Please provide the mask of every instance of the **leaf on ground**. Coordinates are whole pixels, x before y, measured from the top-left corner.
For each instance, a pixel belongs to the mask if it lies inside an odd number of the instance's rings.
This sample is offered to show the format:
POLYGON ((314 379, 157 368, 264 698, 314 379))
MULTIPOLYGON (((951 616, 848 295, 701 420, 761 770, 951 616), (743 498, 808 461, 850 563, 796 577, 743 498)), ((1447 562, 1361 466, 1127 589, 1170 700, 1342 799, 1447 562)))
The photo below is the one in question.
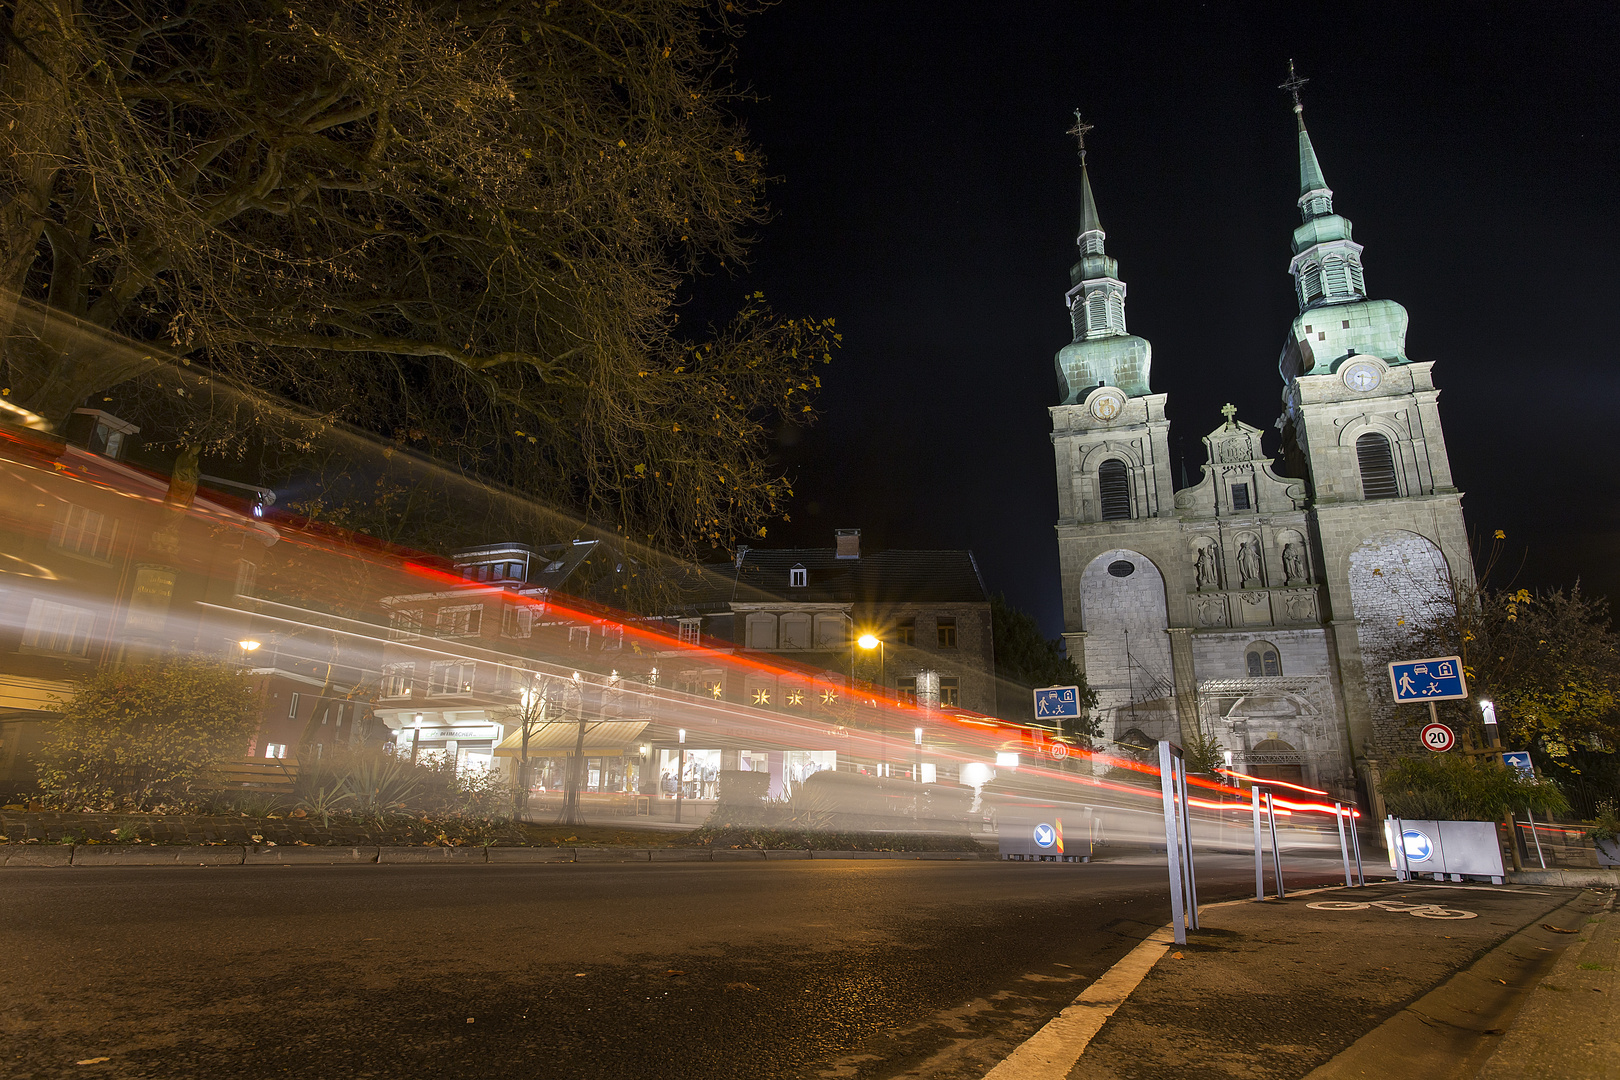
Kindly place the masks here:
POLYGON ((575 973, 575 977, 586 977, 587 973, 582 972, 580 973, 575 973))
POLYGON ((87 1065, 103 1063, 109 1061, 111 1057, 96 1057, 80 1060, 74 1063, 77 1065, 87 1065))
POLYGON ((475 1022, 475 1018, 469 1016, 466 1020, 466 1024, 472 1024, 475 1022))
POLYGON ((1562 934, 1577 934, 1578 930, 1560 928, 1547 923, 1543 923, 1542 928, 1549 931, 1562 934))
POLYGON ((668 977, 676 977, 685 975, 684 971, 676 969, 668 969, 666 973, 668 977))
POLYGON ((732 982, 726 984, 725 990, 745 990, 758 991, 759 987, 747 982, 732 982))
POLYGON ((1184 959, 1184 954, 1178 951, 1173 953, 1171 958, 1181 960, 1179 959, 1184 959))

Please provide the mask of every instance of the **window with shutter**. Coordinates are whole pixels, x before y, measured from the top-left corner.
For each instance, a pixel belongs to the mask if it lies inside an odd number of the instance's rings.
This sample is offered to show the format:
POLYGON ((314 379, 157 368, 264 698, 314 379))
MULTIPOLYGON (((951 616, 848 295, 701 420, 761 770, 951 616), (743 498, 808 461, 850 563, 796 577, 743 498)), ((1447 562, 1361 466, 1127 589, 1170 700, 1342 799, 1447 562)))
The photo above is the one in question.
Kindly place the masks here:
POLYGON ((1396 498, 1400 495, 1392 453, 1388 439, 1382 433, 1368 432, 1357 438, 1356 447, 1364 499, 1396 498))
POLYGON ((1347 269, 1344 260, 1340 258, 1329 258, 1324 260, 1323 271, 1325 294, 1330 297, 1348 296, 1349 290, 1347 269))
POLYGON ((1358 260, 1352 257, 1349 262, 1349 270, 1351 286, 1357 295, 1365 295, 1365 287, 1362 267, 1358 260))
POLYGON ((1099 493, 1103 520, 1121 520, 1131 518, 1130 482, 1128 469, 1124 462, 1117 459, 1109 459, 1101 464, 1098 473, 1099 493))
POLYGON ((1087 298, 1087 326, 1088 336, 1100 336, 1106 332, 1107 324, 1107 298, 1105 293, 1099 290, 1090 294, 1087 298))
MULTIPOLYGON (((1303 302, 1308 303, 1322 296, 1322 280, 1321 267, 1315 263, 1308 263, 1302 269, 1300 283, 1303 302)), ((1307 327, 1307 334, 1311 329, 1307 327)))

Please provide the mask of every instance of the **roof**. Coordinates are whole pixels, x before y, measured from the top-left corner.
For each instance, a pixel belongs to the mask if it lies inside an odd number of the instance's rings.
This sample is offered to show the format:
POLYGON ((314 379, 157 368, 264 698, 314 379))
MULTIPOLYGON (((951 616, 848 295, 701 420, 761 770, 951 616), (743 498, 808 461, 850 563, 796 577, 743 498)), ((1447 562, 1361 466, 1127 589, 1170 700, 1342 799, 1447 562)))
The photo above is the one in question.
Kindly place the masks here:
POLYGON ((772 550, 748 549, 737 566, 713 573, 713 579, 730 578, 735 588, 730 600, 737 603, 787 601, 810 603, 988 603, 989 596, 970 550, 895 550, 839 559, 834 548, 797 548, 772 550), (790 570, 805 568, 807 583, 803 588, 790 586, 790 570))

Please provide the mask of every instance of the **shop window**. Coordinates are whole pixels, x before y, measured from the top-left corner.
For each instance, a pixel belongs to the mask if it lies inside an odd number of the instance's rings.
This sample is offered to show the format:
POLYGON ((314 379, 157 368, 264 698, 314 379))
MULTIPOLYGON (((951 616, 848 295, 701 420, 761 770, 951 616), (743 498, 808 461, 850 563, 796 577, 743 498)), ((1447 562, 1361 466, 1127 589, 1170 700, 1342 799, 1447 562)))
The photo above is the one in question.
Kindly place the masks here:
POLYGON ((939 648, 952 649, 957 648, 957 620, 953 617, 942 617, 937 620, 937 643, 939 648))
POLYGON ((282 759, 286 758, 287 744, 268 743, 265 749, 265 757, 268 759, 282 759))
POLYGON ((161 567, 142 567, 137 570, 125 621, 126 626, 137 629, 161 630, 165 623, 176 580, 176 571, 161 567))
POLYGON ((1400 497, 1391 447, 1386 436, 1377 432, 1367 432, 1357 439, 1356 448, 1364 498, 1369 500, 1400 497))
POLYGON ((87 654, 94 617, 92 610, 35 598, 31 602, 22 637, 22 644, 27 651, 70 656, 83 656, 87 654))
POLYGON ((939 681, 940 705, 944 707, 961 707, 960 679, 952 677, 941 677, 939 681))
POLYGON ((1130 482, 1128 469, 1125 463, 1118 459, 1109 459, 1100 464, 1098 476, 1102 520, 1123 520, 1131 518, 1130 482))
POLYGON ((59 508, 49 541, 52 546, 66 552, 102 561, 109 561, 116 528, 116 521, 108 518, 99 512, 69 503, 63 503, 59 508))

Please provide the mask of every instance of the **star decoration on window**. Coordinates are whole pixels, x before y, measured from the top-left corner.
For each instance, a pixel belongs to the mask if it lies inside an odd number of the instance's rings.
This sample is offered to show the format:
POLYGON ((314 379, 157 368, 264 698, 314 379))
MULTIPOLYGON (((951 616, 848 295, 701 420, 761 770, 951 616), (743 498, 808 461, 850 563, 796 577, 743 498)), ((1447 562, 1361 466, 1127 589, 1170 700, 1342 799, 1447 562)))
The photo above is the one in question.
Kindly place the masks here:
POLYGON ((793 690, 787 695, 786 704, 793 706, 802 706, 804 703, 804 693, 800 690, 793 690))
POLYGON ((820 695, 821 704, 826 705, 835 705, 838 700, 838 695, 836 691, 830 690, 823 690, 820 695))
POLYGON ((723 684, 719 682, 715 682, 709 687, 712 698, 718 700, 722 698, 723 694, 723 684))
POLYGON ((753 704, 758 705, 769 705, 771 701, 770 694, 768 690, 762 688, 754 691, 753 696, 753 704))

